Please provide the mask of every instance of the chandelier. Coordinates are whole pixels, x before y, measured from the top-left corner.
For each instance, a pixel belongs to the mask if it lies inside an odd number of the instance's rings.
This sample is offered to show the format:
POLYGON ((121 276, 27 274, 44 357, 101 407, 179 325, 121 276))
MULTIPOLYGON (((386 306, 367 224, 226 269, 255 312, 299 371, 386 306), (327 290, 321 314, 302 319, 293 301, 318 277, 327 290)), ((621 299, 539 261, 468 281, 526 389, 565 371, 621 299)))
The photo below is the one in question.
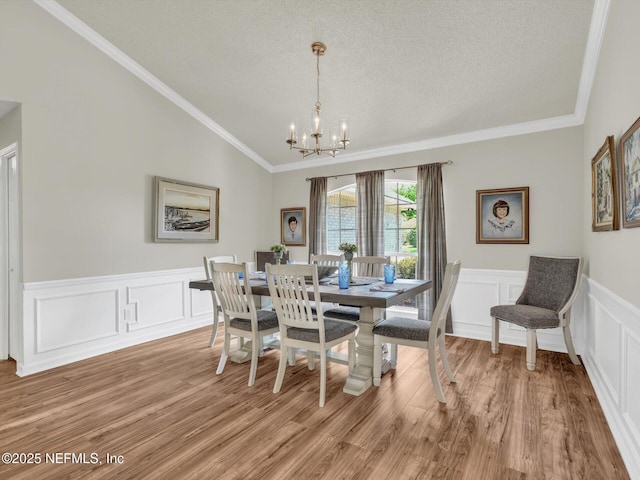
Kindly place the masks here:
POLYGON ((289 145, 291 150, 295 149, 301 153, 303 158, 313 154, 325 154, 335 158, 336 154, 341 150, 345 150, 349 142, 348 136, 347 119, 343 116, 339 121, 339 127, 334 128, 330 133, 328 146, 322 147, 320 141, 323 136, 323 126, 321 121, 320 78, 319 60, 321 56, 325 54, 326 46, 320 42, 314 42, 312 45, 312 52, 316 56, 317 82, 317 99, 312 116, 312 126, 309 135, 305 132, 302 136, 300 145, 298 145, 298 137, 295 124, 293 122, 290 127, 289 135, 286 141, 289 145))

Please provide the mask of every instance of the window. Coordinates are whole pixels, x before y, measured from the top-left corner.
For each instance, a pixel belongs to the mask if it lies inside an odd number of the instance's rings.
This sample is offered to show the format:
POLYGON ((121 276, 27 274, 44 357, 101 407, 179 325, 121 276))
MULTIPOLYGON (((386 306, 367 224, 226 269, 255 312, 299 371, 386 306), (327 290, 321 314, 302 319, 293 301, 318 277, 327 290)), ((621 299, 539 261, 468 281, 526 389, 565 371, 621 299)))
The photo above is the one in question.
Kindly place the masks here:
MULTIPOLYGON (((385 184, 385 211, 384 218, 385 230, 384 234, 385 254, 391 257, 391 262, 396 265, 396 274, 398 278, 415 278, 415 268, 417 256, 416 228, 417 224, 416 211, 416 183, 393 180, 387 180, 385 184)), ((357 200, 355 184, 328 193, 327 210, 327 233, 328 251, 332 253, 339 253, 338 246, 342 243, 356 243, 356 208, 357 200)))

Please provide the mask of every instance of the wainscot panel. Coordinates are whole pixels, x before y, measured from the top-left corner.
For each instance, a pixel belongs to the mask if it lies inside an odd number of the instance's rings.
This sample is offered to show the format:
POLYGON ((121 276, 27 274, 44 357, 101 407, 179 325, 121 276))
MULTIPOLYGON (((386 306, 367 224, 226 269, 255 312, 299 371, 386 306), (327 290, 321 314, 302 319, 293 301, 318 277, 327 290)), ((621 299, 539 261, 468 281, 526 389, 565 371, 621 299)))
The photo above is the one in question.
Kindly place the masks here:
POLYGON ((584 285, 584 306, 587 329, 586 347, 581 356, 631 478, 640 479, 640 367, 640 310, 593 280, 588 278, 584 285))
POLYGON ((204 277, 202 267, 176 270, 56 281, 27 283, 23 287, 23 359, 17 363, 17 374, 23 376, 148 341, 180 333, 212 324, 213 314, 212 300, 209 292, 194 291, 188 288, 189 281, 204 277))

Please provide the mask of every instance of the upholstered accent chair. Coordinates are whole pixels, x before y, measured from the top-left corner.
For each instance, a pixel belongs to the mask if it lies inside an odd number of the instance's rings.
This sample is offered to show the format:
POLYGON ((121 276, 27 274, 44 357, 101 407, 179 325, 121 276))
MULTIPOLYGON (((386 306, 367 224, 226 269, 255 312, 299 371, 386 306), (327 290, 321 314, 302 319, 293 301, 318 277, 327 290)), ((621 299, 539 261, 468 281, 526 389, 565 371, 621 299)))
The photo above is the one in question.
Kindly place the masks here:
MULTIPOLYGON (((442 289, 437 304, 430 321, 400 317, 390 317, 379 322, 373 327, 374 341, 373 384, 378 387, 381 382, 381 363, 382 351, 381 346, 383 342, 426 349, 428 353, 429 368, 434 389, 439 402, 447 403, 439 380, 436 365, 436 351, 439 347, 441 361, 450 382, 455 383, 455 378, 448 362, 445 343, 445 329, 447 316, 459 277, 461 264, 460 260, 447 264, 444 275, 442 289)), ((395 368, 397 360, 393 352, 391 360, 391 367, 395 368)), ((391 351, 396 352, 397 348, 391 351)))
MULTIPOLYGON (((317 265, 292 264, 288 265, 276 265, 266 264, 266 271, 270 293, 278 319, 280 330, 280 362, 273 392, 278 393, 282 387, 287 361, 287 351, 294 349, 303 349, 320 355, 320 395, 319 406, 323 407, 325 403, 326 388, 327 350, 343 342, 348 341, 348 367, 350 372, 355 364, 355 335, 356 325, 324 318, 322 311, 312 312, 307 288, 306 277, 312 279, 313 298, 320 298, 317 269, 317 265)), ((309 354, 309 368, 313 370, 314 354, 309 354)))
POLYGON ((571 308, 579 291, 582 271, 582 259, 578 257, 553 257, 531 256, 525 286, 515 305, 498 305, 489 309, 492 320, 492 336, 491 347, 494 354, 499 353, 499 320, 525 327, 527 340, 526 351, 526 364, 528 370, 535 370, 537 343, 536 330, 562 327, 567 351, 573 364, 580 365, 580 361, 574 350, 569 326, 571 308))
MULTIPOLYGON (((210 290, 213 306, 213 327, 212 334, 210 338, 209 347, 212 347, 217 337, 219 321, 219 316, 222 310, 219 299, 215 291, 210 290)), ((207 280, 212 281, 211 262, 237 263, 237 256, 235 255, 225 255, 208 257, 204 255, 203 260, 206 278, 207 280)))
POLYGON ((276 313, 270 310, 256 310, 246 263, 241 264, 231 263, 220 263, 211 261, 211 270, 214 288, 217 293, 221 303, 224 320, 224 343, 223 350, 216 373, 220 376, 223 372, 227 359, 230 354, 230 341, 232 335, 251 340, 251 362, 248 386, 254 386, 257 370, 258 358, 262 353, 263 337, 274 334, 279 331, 278 321, 276 313), (243 274, 241 279, 239 274, 243 274))

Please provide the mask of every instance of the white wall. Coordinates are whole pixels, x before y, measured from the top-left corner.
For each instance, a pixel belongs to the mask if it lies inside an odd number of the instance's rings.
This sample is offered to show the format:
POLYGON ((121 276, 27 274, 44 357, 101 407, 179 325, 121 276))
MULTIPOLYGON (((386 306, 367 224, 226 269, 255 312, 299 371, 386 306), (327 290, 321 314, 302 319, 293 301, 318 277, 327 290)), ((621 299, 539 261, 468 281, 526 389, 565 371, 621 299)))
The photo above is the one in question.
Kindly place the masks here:
POLYGON ((267 225, 271 192, 270 174, 160 95, 32 2, 0 2, 0 63, 6 68, 1 85, 0 97, 22 103, 22 136, 23 280, 27 282, 172 269, 199 266, 203 255, 235 253, 242 259, 251 260, 256 245, 261 243, 260 233, 267 225), (152 188, 154 175, 220 187, 220 243, 162 244, 153 242, 152 188), (238 195, 242 191, 251 191, 251 196, 238 195), (255 202, 255 197, 270 200, 266 202, 255 202))
POLYGON ((609 135, 614 135, 617 149, 619 139, 640 115, 640 91, 638 84, 640 69, 636 48, 640 41, 640 31, 637 20, 640 13, 640 1, 612 1, 597 73, 591 95, 584 128, 583 180, 585 187, 583 202, 585 252, 589 260, 588 273, 590 277, 634 305, 640 308, 640 295, 638 289, 640 282, 640 228, 627 229, 611 232, 591 232, 591 160, 609 135))

